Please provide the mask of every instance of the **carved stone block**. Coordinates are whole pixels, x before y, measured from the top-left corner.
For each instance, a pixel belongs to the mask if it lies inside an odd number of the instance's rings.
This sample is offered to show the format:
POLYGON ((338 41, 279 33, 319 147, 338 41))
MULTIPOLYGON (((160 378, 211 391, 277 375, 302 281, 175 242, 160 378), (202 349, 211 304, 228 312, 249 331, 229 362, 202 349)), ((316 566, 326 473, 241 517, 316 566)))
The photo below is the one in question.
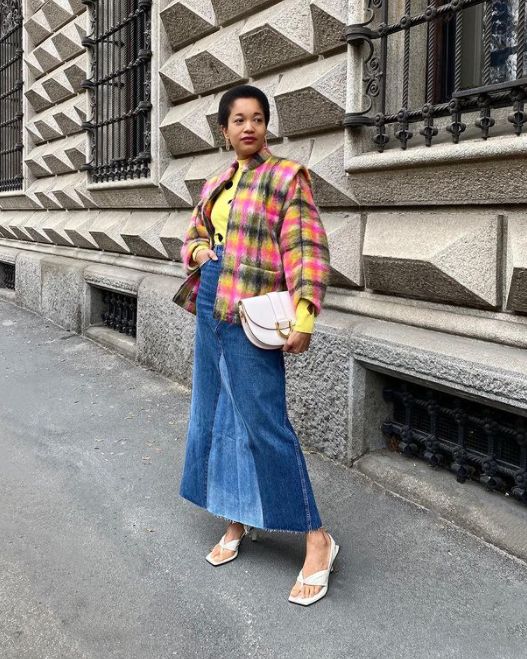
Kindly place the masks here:
POLYGON ((275 93, 276 106, 280 117, 280 125, 284 135, 289 135, 312 131, 317 129, 340 126, 344 117, 346 98, 346 60, 344 54, 335 56, 294 69, 284 74, 275 93))
POLYGON ((345 38, 345 28, 347 21, 347 0, 310 0, 310 8, 314 29, 314 44, 316 53, 323 53, 338 48, 345 48, 346 43, 345 38))
POLYGON ((188 43, 196 41, 213 31, 218 29, 216 24, 214 11, 210 0, 173 0, 161 11, 160 15, 171 46, 175 50, 188 43))
POLYGON ((242 82, 246 76, 244 61, 239 39, 240 25, 234 25, 211 35, 199 41, 186 57, 186 65, 196 93, 203 93, 242 82))
POLYGON ((192 157, 172 159, 161 177, 160 184, 168 203, 172 206, 178 208, 187 208, 193 206, 193 200, 185 181, 185 177, 193 160, 192 157))
POLYGON ((508 219, 507 240, 507 309, 523 313, 527 313, 527 217, 514 213, 509 215, 508 219))
POLYGON ((192 50, 194 46, 190 46, 175 53, 164 63, 159 72, 162 81, 168 98, 171 103, 176 103, 195 95, 192 82, 187 67, 185 59, 192 50))
POLYGON ((376 291, 414 298, 485 308, 496 308, 500 302, 500 292, 497 286, 498 219, 495 215, 482 212, 464 211, 462 221, 457 213, 408 212, 372 213, 368 216, 363 251, 363 258, 366 287, 376 291))
POLYGON ((332 133, 325 135, 320 135, 315 138, 309 164, 309 168, 312 175, 316 203, 323 206, 347 206, 356 204, 352 191, 351 186, 344 169, 344 150, 343 135, 340 131, 336 133, 332 133))
POLYGON ((171 108, 160 125, 160 130, 171 153, 175 156, 206 150, 214 148, 213 136, 206 118, 205 113, 211 102, 211 97, 203 97, 171 108))
POLYGON ((240 40, 248 71, 251 76, 256 75, 306 59, 313 54, 313 29, 308 0, 287 0, 249 18, 240 33, 240 40))

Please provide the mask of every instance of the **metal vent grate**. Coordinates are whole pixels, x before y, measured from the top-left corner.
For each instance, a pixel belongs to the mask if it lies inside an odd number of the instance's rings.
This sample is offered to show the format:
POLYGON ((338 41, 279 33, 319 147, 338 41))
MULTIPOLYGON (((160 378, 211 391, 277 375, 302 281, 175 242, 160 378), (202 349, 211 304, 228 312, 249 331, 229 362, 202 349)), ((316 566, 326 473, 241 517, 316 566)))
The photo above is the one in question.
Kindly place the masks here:
POLYGON ((0 262, 0 288, 15 290, 15 265, 8 263, 0 262))
POLYGON ((112 291, 102 290, 102 299, 103 309, 101 313, 101 318, 104 325, 121 333, 134 337, 136 336, 137 314, 137 300, 135 297, 117 293, 112 291))
POLYGON ((523 417, 506 412, 417 385, 394 379, 384 390, 384 398, 393 404, 393 418, 383 423, 383 432, 395 440, 398 450, 406 455, 421 457, 434 467, 443 466, 455 473, 460 483, 470 479, 478 480, 489 489, 507 493, 527 504, 527 420, 523 417))
POLYGON ((23 184, 22 167, 22 155, 23 147, 22 124, 23 113, 22 108, 23 75, 22 70, 22 12, 20 0, 0 0, 0 192, 22 189, 23 184))

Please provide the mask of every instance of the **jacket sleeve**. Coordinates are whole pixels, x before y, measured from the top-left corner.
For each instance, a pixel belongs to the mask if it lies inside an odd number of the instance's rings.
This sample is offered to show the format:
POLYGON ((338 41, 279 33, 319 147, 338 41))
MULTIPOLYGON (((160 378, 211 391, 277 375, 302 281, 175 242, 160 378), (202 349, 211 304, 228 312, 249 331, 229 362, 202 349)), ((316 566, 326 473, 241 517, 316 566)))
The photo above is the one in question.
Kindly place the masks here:
POLYGON ((185 236, 181 250, 181 257, 186 273, 190 274, 199 268, 198 264, 190 266, 194 250, 200 245, 210 247, 210 240, 208 232, 203 222, 201 210, 203 202, 203 196, 194 209, 185 236))
POLYGON ((302 298, 312 303, 315 309, 315 316, 320 313, 329 278, 330 264, 327 235, 313 198, 310 176, 306 168, 302 166, 292 180, 287 193, 282 211, 283 217, 279 237, 279 242, 287 287, 296 309, 302 298))

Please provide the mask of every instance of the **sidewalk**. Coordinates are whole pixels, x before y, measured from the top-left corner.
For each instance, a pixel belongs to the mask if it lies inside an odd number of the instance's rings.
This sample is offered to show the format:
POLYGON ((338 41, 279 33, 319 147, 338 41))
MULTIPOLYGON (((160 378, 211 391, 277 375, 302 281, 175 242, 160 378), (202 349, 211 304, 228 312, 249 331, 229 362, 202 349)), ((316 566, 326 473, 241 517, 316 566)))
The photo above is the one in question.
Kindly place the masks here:
POLYGON ((245 658, 377 658, 525 658, 527 645, 527 565, 411 503, 391 495, 356 470, 347 469, 315 455, 306 456, 321 514, 342 548, 326 599, 307 609, 289 604, 286 598, 303 561, 303 538, 294 534, 262 533, 257 543, 245 540, 237 561, 215 570, 203 558, 221 535, 224 523, 177 497, 190 393, 168 380, 13 305, 0 301, 0 656, 4 659, 92 659, 245 658))

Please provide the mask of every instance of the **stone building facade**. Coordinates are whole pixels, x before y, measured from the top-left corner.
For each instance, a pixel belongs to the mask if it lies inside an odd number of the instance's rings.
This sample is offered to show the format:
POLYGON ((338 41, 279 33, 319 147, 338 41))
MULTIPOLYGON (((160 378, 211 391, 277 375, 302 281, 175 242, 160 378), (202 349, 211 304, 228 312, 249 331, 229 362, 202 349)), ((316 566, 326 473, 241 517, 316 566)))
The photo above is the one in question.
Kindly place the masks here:
POLYGON ((184 276, 179 257, 182 238, 203 182, 231 161, 216 123, 219 96, 232 85, 248 81, 266 91, 273 107, 268 140, 272 151, 307 164, 331 246, 332 281, 309 353, 287 358, 291 415, 305 444, 347 465, 366 452, 386 445, 380 426, 392 410, 385 389, 396 378, 521 415, 527 411, 527 228, 525 171, 527 139, 523 134, 525 79, 525 1, 323 0, 1 0, 0 142, 0 295, 65 327, 107 344, 187 385, 190 381, 194 319, 170 301, 184 276), (136 323, 134 333, 117 332, 108 327, 108 305, 136 323))

